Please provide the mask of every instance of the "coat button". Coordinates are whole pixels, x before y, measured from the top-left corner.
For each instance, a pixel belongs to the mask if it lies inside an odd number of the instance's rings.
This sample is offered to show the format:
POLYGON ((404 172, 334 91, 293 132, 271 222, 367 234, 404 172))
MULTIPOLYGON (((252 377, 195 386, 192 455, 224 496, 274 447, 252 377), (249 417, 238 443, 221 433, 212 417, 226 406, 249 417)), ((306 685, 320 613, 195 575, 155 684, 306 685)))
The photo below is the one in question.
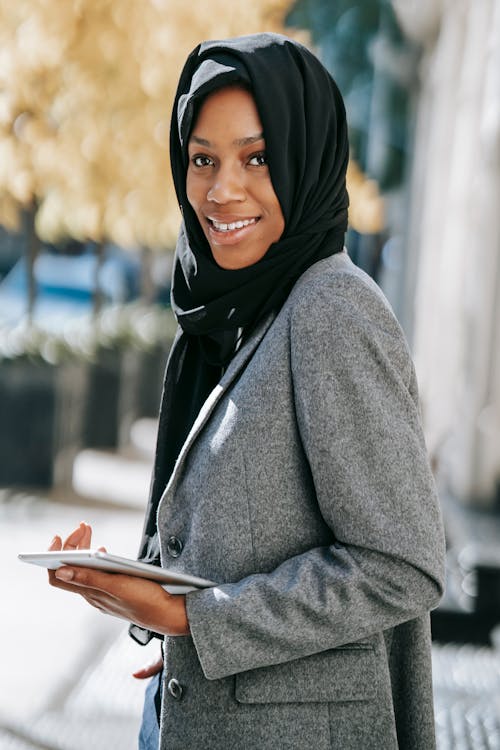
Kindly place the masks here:
POLYGON ((179 700, 181 699, 183 693, 183 689, 179 682, 174 678, 169 680, 167 685, 167 689, 170 694, 174 699, 179 700))
POLYGON ((170 557, 177 558, 181 554, 183 547, 181 540, 175 536, 170 536, 167 542, 167 551, 170 557))

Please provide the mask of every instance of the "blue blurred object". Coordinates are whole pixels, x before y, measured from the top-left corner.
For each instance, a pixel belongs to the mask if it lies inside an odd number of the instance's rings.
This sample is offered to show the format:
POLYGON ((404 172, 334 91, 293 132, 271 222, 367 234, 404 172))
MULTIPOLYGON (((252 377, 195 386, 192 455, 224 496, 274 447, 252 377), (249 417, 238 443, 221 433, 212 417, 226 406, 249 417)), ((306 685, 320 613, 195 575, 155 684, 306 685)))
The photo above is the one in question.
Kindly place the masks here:
MULTIPOLYGON (((68 255, 50 252, 45 249, 36 259, 34 272, 37 292, 33 318, 33 322, 42 329, 59 332, 70 318, 88 315, 93 309, 96 272, 98 257, 91 249, 86 248, 79 254, 68 255)), ((138 296, 140 271, 138 260, 118 248, 112 246, 107 248, 102 266, 99 273, 99 285, 103 305, 129 302, 138 296)), ((28 317, 28 278, 26 261, 22 257, 0 283, 0 325, 16 325, 28 317)))

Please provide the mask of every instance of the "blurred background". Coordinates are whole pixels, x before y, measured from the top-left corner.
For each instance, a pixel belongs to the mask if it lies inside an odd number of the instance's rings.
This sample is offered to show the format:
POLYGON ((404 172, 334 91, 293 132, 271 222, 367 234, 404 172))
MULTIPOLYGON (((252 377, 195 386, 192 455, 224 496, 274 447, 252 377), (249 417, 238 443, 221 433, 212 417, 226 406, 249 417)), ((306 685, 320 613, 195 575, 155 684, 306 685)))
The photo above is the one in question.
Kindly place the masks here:
POLYGON ((448 578, 445 599, 432 616, 436 723, 439 748, 500 748, 500 149, 500 1, 491 0, 230 0, 0 0, 0 492, 2 611, 0 626, 0 749, 106 750, 135 748, 144 686, 129 676, 132 669, 156 654, 157 643, 142 649, 127 638, 125 624, 108 619, 45 585, 45 572, 17 562, 17 552, 46 549, 54 533, 66 534, 83 519, 94 526, 95 542, 118 554, 136 555, 147 497, 163 371, 176 326, 169 307, 170 269, 180 217, 169 173, 168 144, 170 109, 179 72, 188 53, 199 41, 267 30, 285 33, 310 46, 333 74, 345 98, 350 126, 351 156, 348 179, 351 204, 347 243, 351 257, 380 283, 405 331, 417 366, 426 438, 445 516, 448 550, 448 578))

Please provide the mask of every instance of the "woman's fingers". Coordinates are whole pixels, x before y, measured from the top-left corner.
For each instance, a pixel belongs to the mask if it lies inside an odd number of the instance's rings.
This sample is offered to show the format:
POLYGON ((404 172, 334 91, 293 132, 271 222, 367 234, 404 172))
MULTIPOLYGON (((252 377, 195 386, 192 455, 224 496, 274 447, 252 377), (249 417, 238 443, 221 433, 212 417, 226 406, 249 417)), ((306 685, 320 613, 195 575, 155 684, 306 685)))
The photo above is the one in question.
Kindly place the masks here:
MULTIPOLYGON (((57 551, 61 550, 62 546, 62 541, 60 536, 56 535, 52 540, 49 546, 48 551, 57 551)), ((48 569, 48 577, 50 585, 54 585, 55 579, 55 571, 48 569)))
POLYGON ((84 531, 83 536, 78 547, 80 549, 88 549, 91 547, 92 537, 92 529, 90 525, 83 523, 84 531))
POLYGON ((48 550, 51 551, 57 551, 61 550, 62 546, 62 541, 60 536, 56 535, 52 540, 49 546, 48 550))
POLYGON ((72 567, 65 565, 55 570, 49 571, 49 581, 55 586, 64 590, 80 594, 84 596, 89 595, 99 595, 103 594, 112 597, 116 597, 120 590, 120 583, 117 578, 124 578, 124 577, 78 566, 72 567))
POLYGON ((145 679, 151 677, 160 672, 163 668, 163 657, 160 655, 159 657, 151 662, 132 673, 134 678, 141 679, 145 679))
MULTIPOLYGON (((78 549, 86 549, 90 548, 92 533, 92 527, 82 521, 77 528, 73 530, 63 543, 60 536, 56 535, 51 542, 49 547, 49 551, 71 550, 78 549)), ((49 570, 48 575, 50 584, 69 591, 76 591, 73 586, 66 585, 61 581, 56 578, 54 570, 49 570)))
MULTIPOLYGON (((114 597, 120 598, 123 593, 123 589, 129 588, 131 584, 136 584, 137 580, 133 577, 124 574, 110 573, 89 568, 77 566, 71 567, 66 565, 55 570, 55 578, 65 583, 71 582, 72 586, 99 591, 114 597)), ((148 582, 141 581, 143 587, 148 582)))
POLYGON ((66 538, 63 545, 63 549, 86 549, 90 548, 92 533, 92 529, 88 524, 81 522, 79 526, 66 538))
POLYGON ((48 570, 49 578, 49 583, 56 588, 66 591, 74 593, 81 594, 81 589, 74 586, 70 583, 66 583, 55 576, 55 570, 48 570))

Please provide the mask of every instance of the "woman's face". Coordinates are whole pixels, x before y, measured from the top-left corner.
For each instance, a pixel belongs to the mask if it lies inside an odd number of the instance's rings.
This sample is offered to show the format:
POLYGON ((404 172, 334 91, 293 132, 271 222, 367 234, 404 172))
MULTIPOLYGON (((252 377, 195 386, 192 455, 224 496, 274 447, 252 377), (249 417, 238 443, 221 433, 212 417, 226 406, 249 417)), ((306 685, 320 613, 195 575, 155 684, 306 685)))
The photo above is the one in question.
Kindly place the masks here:
POLYGON ((262 125, 252 95, 245 90, 235 87, 226 87, 208 96, 201 107, 188 144, 189 162, 187 173, 187 196, 204 232, 216 263, 224 269, 240 269, 254 264, 264 256, 271 244, 280 238, 284 229, 284 220, 281 207, 271 182, 266 156, 262 125))

